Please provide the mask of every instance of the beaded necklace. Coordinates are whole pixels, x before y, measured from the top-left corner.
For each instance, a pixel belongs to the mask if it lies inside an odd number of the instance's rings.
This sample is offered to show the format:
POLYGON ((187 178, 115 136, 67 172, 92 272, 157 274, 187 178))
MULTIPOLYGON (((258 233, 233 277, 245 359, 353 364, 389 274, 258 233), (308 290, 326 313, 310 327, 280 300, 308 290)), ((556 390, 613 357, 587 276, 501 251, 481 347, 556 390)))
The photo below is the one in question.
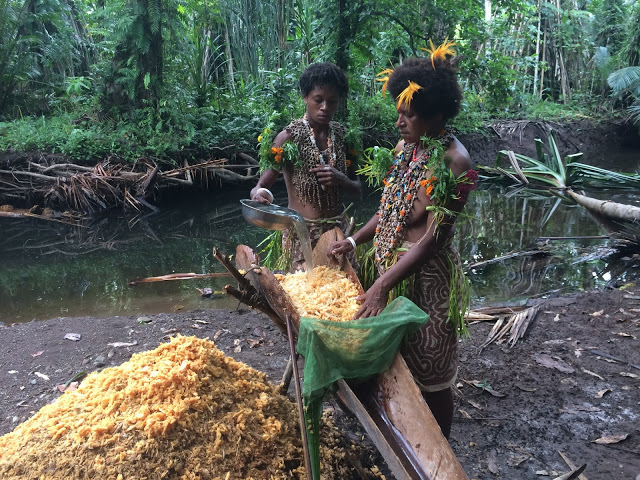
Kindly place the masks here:
POLYGON ((435 163, 444 160, 444 152, 451 141, 452 137, 450 133, 444 132, 435 139, 435 144, 425 150, 417 157, 417 144, 405 144, 403 152, 396 157, 384 181, 384 188, 378 213, 379 220, 374 240, 374 244, 376 252, 375 259, 378 264, 384 263, 387 268, 393 261, 392 253, 395 248, 399 247, 408 216, 412 209, 415 198, 422 181, 432 174, 435 163))

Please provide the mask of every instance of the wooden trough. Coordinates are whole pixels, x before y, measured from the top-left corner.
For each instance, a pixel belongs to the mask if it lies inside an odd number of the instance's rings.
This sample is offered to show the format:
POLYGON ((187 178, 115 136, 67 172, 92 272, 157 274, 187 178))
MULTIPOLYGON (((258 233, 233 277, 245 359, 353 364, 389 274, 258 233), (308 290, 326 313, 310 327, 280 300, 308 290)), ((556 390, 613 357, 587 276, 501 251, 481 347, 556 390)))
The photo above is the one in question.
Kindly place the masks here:
MULTIPOLYGON (((357 384, 343 380, 338 381, 337 397, 357 417, 384 458, 396 479, 401 480, 468 480, 466 475, 423 398, 402 356, 397 353, 390 369, 364 384, 357 384)), ((264 312, 282 331, 286 333, 286 315, 290 318, 297 333, 300 322, 300 316, 272 272, 260 266, 258 256, 247 246, 239 245, 236 250, 235 265, 218 250, 214 248, 214 255, 238 281, 239 289, 228 284, 225 288, 227 293, 243 302, 264 312), (245 271, 244 275, 237 270, 245 271)), ((335 264, 327 255, 328 246, 335 240, 344 238, 341 231, 337 228, 323 234, 313 252, 313 266, 335 264)), ((340 267, 354 282, 362 292, 362 287, 351 265, 346 259, 342 259, 340 267)))

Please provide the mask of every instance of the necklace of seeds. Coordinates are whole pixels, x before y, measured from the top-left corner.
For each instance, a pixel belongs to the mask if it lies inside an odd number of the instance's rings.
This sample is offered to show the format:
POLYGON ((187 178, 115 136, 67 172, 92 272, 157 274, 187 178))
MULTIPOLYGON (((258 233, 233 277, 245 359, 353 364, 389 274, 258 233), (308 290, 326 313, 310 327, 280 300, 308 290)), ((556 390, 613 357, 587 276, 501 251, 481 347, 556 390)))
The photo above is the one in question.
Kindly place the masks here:
POLYGON ((314 132, 309 123, 306 112, 302 120, 302 128, 297 133, 299 138, 302 167, 294 169, 293 182, 298 196, 304 204, 310 204, 322 211, 334 211, 339 207, 341 195, 341 189, 336 187, 323 190, 315 174, 310 173, 309 170, 320 165, 329 165, 343 172, 346 172, 346 160, 336 154, 335 130, 329 124, 329 134, 327 140, 328 147, 324 156, 318 148, 314 132))
MULTIPOLYGON (((309 131, 309 137, 315 151, 314 152, 318 164, 326 165, 326 163, 324 158, 317 146, 315 135, 313 129, 310 125, 308 121, 308 115, 306 112, 303 117, 303 122, 309 131)), ((335 166, 336 162, 336 156, 335 152, 333 148, 333 144, 335 139, 333 130, 329 124, 329 134, 327 138, 327 149, 329 156, 329 166, 335 166)))
MULTIPOLYGON (((436 146, 426 150, 416 157, 417 144, 405 144, 403 151, 394 161, 384 181, 384 188, 378 213, 379 220, 374 241, 376 251, 375 260, 379 264, 388 262, 390 255, 399 244, 406 226, 406 220, 412 209, 421 181, 431 174, 430 164, 439 158, 432 158, 436 146)), ((445 132, 436 139, 444 146, 448 145, 451 140, 451 134, 445 132)), ((442 154, 438 157, 443 158, 442 154)))

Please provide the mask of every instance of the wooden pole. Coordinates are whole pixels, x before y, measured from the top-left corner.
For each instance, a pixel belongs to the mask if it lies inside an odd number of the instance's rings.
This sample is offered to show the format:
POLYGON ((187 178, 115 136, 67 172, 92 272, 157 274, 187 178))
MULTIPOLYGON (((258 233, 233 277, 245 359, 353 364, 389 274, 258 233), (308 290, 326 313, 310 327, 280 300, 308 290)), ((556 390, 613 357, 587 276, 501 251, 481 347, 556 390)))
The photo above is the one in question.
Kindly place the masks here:
POLYGON ((303 448, 305 467, 307 478, 307 480, 311 480, 314 478, 312 472, 309 449, 306 424, 304 414, 304 408, 302 398, 300 381, 297 366, 297 354, 295 350, 293 329, 290 316, 286 315, 285 319, 289 346, 293 369, 293 374, 295 391, 298 408, 301 433, 303 448))

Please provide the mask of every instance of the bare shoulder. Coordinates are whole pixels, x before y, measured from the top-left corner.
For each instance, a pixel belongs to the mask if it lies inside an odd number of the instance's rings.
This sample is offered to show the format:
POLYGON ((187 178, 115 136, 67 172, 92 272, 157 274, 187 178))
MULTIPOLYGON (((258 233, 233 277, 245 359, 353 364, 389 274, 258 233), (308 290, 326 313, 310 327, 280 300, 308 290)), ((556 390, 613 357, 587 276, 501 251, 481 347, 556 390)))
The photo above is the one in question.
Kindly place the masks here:
POLYGON ((273 146, 277 148, 281 147, 285 142, 291 139, 291 133, 285 129, 286 130, 283 130, 275 137, 273 142, 273 146))
POLYGON ((405 143, 405 142, 402 138, 397 144, 394 151, 394 157, 396 156, 403 151, 405 143))
POLYGON ((462 143, 455 137, 454 137, 446 153, 449 158, 449 165, 454 174, 457 176, 472 168, 472 164, 469 153, 462 143))

